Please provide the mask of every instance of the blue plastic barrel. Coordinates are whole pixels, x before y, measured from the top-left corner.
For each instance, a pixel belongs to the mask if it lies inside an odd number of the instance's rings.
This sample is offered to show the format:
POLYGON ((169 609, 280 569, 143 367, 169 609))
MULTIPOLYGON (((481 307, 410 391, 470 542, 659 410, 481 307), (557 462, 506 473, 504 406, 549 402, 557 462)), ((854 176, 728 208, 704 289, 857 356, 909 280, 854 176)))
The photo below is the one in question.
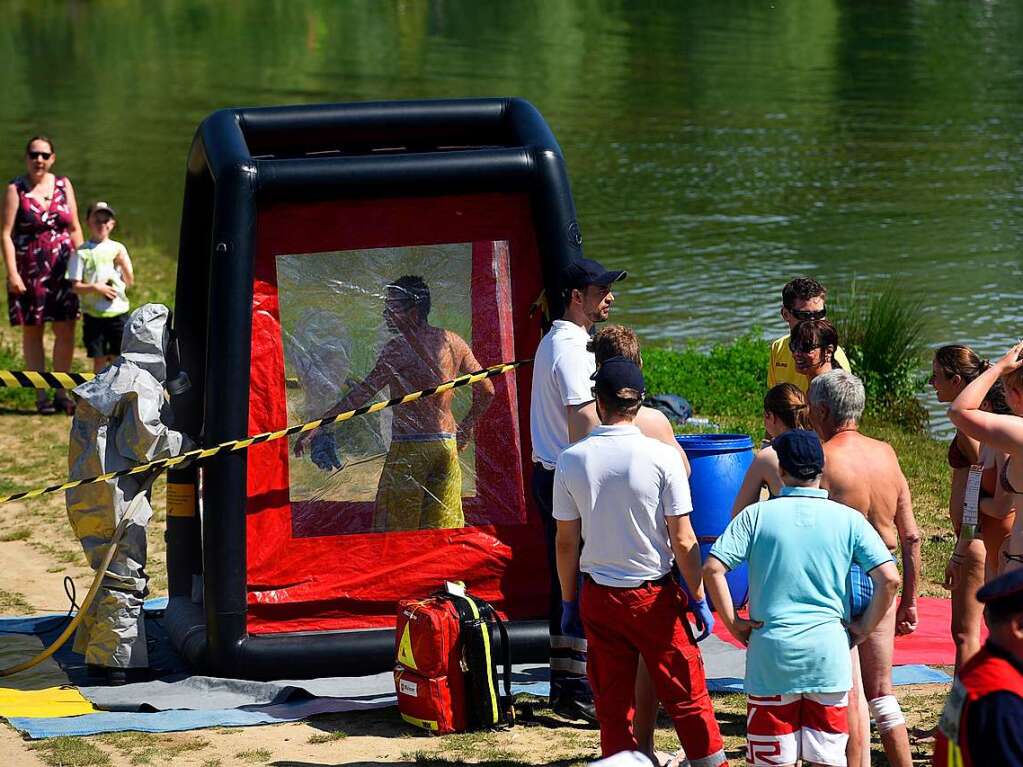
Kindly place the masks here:
MULTIPOLYGON (((676 436, 687 456, 692 469, 690 484, 694 509, 691 520, 700 545, 701 561, 705 560, 713 544, 731 520, 731 510, 746 473, 753 460, 753 443, 750 436, 742 434, 692 434, 676 436)), ((726 577, 733 602, 737 608, 747 603, 749 588, 747 566, 743 565, 729 572, 726 577)))

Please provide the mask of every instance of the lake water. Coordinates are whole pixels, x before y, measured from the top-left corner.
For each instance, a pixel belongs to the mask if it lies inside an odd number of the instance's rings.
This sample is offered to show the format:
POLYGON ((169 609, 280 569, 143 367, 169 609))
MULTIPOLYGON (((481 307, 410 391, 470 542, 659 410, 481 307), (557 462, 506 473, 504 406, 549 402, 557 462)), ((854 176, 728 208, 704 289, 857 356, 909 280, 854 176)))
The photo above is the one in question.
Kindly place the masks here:
POLYGON ((0 32, 0 58, 6 71, 0 110, 0 167, 10 178, 22 171, 22 143, 34 132, 49 132, 58 144, 59 170, 73 178, 82 201, 101 197, 119 208, 124 241, 154 243, 171 257, 176 251, 186 154, 197 122, 219 107, 358 100, 519 95, 535 103, 552 126, 566 157, 588 255, 632 273, 620 294, 616 320, 637 326, 644 341, 704 343, 732 338, 757 323, 772 337, 785 331, 777 314, 781 284, 794 275, 814 274, 836 291, 892 280, 926 299, 929 343, 967 342, 989 356, 1000 352, 1023 331, 1023 5, 1017 2, 762 0, 743 2, 644 2, 591 0, 386 2, 382 0, 184 0, 85 2, 78 0, 7 0, 0 32))

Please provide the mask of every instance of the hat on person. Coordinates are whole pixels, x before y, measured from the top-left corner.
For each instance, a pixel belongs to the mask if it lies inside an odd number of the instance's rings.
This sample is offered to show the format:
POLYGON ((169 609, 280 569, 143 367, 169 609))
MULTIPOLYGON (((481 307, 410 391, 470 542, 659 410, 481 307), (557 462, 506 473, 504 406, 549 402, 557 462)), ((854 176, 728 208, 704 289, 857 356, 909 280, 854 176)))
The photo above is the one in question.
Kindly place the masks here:
POLYGON ((627 278, 627 272, 622 270, 607 270, 598 262, 591 259, 581 258, 573 261, 564 268, 561 275, 562 284, 565 289, 580 289, 590 285, 595 285, 606 287, 617 281, 627 278))
POLYGON ((622 356, 616 356, 604 361, 590 378, 595 381, 595 386, 601 393, 623 399, 633 399, 633 397, 619 397, 619 392, 625 389, 631 389, 638 393, 640 400, 645 392, 645 382, 640 368, 632 361, 622 356))
POLYGON ((992 580, 978 590, 975 598, 980 602, 1000 610, 1008 612, 1016 610, 1023 611, 1023 569, 1017 569, 1003 574, 992 580))
POLYGON ((824 454, 819 438, 815 432, 801 429, 792 429, 773 439, 772 445, 777 455, 780 466, 788 475, 801 480, 809 480, 821 474, 824 464, 824 454))
POLYGON ((97 212, 106 212, 112 217, 116 218, 116 210, 105 201, 96 201, 89 206, 87 210, 87 219, 97 212))

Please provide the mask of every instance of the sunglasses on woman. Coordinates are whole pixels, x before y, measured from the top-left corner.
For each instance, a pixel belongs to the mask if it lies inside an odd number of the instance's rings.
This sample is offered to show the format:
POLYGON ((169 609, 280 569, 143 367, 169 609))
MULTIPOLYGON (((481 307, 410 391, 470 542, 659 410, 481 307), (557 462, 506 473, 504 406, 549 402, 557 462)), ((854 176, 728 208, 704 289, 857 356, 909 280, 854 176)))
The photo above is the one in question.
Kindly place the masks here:
POLYGON ((27 154, 28 157, 33 160, 39 159, 48 160, 52 156, 52 152, 36 151, 28 151, 27 154))
POLYGON ((811 343, 806 343, 802 344, 790 341, 789 346, 790 351, 794 354, 802 354, 807 355, 812 354, 815 350, 825 348, 820 345, 814 345, 811 343))

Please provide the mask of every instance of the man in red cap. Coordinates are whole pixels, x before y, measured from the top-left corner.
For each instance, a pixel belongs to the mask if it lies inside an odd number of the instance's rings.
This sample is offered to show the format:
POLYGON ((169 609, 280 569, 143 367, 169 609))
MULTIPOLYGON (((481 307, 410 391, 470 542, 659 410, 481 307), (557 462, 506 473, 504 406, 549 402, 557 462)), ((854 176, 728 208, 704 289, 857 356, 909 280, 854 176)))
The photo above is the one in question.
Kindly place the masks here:
POLYGON ((642 655, 663 708, 672 719, 689 764, 695 767, 714 767, 726 763, 721 736, 707 689, 700 653, 685 613, 688 599, 672 573, 672 555, 699 609, 693 612, 702 633, 713 623, 703 597, 698 543, 689 520, 692 504, 685 470, 675 448, 643 435, 633 423, 644 396, 644 380, 638 365, 622 357, 606 359, 594 376, 597 414, 601 421, 586 437, 563 451, 556 464, 553 516, 557 521, 557 560, 562 602, 562 631, 569 634, 580 619, 589 645, 588 674, 595 700, 603 757, 638 748, 632 725, 638 659, 642 655), (580 571, 584 574, 581 601, 578 594, 580 571))
POLYGON ((948 698, 939 724, 933 763, 934 767, 984 767, 996 765, 1000 767, 1023 767, 1023 630, 1023 569, 1017 569, 998 577, 978 590, 976 597, 985 607, 985 617, 990 633, 985 646, 962 667, 948 698))

